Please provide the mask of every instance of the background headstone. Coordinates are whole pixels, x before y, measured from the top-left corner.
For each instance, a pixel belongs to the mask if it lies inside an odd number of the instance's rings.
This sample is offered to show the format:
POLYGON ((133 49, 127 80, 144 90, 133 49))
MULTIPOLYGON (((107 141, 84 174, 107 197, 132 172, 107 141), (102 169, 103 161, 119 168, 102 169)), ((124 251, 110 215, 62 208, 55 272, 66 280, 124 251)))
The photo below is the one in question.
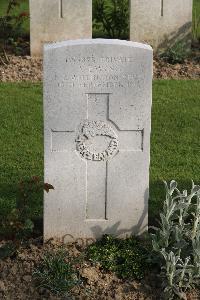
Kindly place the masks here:
POLYGON ((192 0, 131 0, 130 33, 130 40, 135 41, 147 43, 151 45, 155 50, 162 50, 174 45, 175 42, 179 41, 183 41, 187 46, 191 46, 192 20, 192 0))
POLYGON ((81 40, 64 42, 46 45, 44 49, 44 118, 45 140, 45 181, 53 185, 55 190, 45 193, 44 222, 44 233, 45 239, 56 237, 60 238, 66 236, 75 238, 98 238, 105 234, 113 234, 117 236, 124 236, 145 231, 147 227, 149 184, 150 136, 152 81, 152 50, 150 46, 126 41, 96 39, 98 40, 81 40))
POLYGON ((55 42, 69 39, 88 38, 92 38, 92 0, 30 0, 30 30, 31 56, 41 56, 42 54, 43 43, 55 42))

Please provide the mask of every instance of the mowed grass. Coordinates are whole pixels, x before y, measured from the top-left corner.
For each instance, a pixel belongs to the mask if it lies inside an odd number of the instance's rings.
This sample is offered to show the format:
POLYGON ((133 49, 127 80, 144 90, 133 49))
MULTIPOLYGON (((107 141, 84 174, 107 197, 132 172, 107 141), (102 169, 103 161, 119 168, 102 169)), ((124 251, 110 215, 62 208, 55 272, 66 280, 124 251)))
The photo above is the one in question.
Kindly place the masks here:
POLYGON ((193 39, 196 41, 200 41, 200 0, 193 0, 193 39))
POLYGON ((193 11, 196 11, 198 17, 200 17, 200 0, 193 0, 193 11))
MULTIPOLYGON (((41 84, 28 84, 22 83, 18 84, 10 83, 0 83, 0 105, 1 103, 0 116, 1 123, 0 130, 0 147, 1 151, 0 160, 0 221, 1 217, 5 217, 15 206, 16 200, 18 196, 19 184, 20 181, 31 177, 35 175, 39 176, 43 178, 43 132, 42 109, 42 89, 41 84)), ((32 214, 42 214, 42 199, 38 199, 38 206, 32 214)))
POLYGON ((150 216, 157 215, 161 207, 165 195, 164 192, 162 180, 168 180, 176 179, 182 189, 191 187, 191 179, 200 185, 200 97, 200 81, 191 81, 159 80, 154 82, 153 95, 152 124, 151 147, 150 189, 150 216))
MULTIPOLYGON (((190 188, 191 183, 191 179, 200 184, 200 174, 199 170, 200 164, 200 81, 155 80, 153 86, 152 126, 151 145, 150 190, 150 198, 149 205, 150 221, 159 214, 165 194, 162 181, 167 180, 176 179, 179 183, 181 188, 190 188)), ((0 83, 0 101, 1 105, 0 114, 1 125, 0 130, 0 146, 1 150, 0 163, 0 219, 7 216, 15 205, 19 181, 34 176, 39 176, 43 179, 43 128, 42 105, 42 88, 41 84, 26 83, 0 83)), ((33 209, 33 214, 42 215, 43 200, 41 195, 38 195, 38 207, 33 209)))

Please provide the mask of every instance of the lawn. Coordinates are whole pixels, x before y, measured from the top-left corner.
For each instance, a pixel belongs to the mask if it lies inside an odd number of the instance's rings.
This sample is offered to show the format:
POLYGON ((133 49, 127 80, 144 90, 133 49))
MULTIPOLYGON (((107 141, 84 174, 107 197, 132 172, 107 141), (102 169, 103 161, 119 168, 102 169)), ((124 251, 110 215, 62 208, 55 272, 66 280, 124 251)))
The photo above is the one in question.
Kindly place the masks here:
POLYGON ((193 0, 193 7, 194 7, 193 11, 196 11, 198 17, 200 17, 200 1, 198 0, 193 0))
MULTIPOLYGON (((200 184, 200 175, 199 171, 200 161, 199 149, 200 133, 200 81, 155 80, 153 86, 152 132, 151 141, 150 193, 150 220, 158 215, 164 198, 164 190, 162 180, 167 180, 176 179, 180 184, 181 188, 189 188, 191 179, 200 184)), ((1 92, 0 97, 1 106, 0 115, 1 122, 0 133, 1 138, 0 145, 2 153, 0 157, 0 219, 8 214, 14 206, 17 196, 18 184, 20 180, 34 176, 39 176, 43 179, 43 132, 42 109, 42 85, 30 83, 1 83, 0 88, 1 92)), ((38 196, 38 204, 33 210, 33 214, 37 214, 42 215, 42 195, 38 196)))
MULTIPOLYGON (((42 134, 43 130, 42 117, 42 89, 41 84, 20 84, 0 83, 0 104, 1 102, 0 117, 1 121, 0 134, 1 138, 0 145, 2 153, 0 157, 0 219, 8 214, 15 205, 16 199, 18 197, 19 181, 37 175, 43 177, 43 139, 42 134)), ((38 205, 33 210, 33 214, 42 214, 42 198, 40 194, 40 199, 38 199, 38 205)))
MULTIPOLYGON (((200 36, 200 0, 193 0, 193 34, 196 36, 194 37, 200 36), (195 33, 195 23, 198 23, 197 29, 197 33, 195 33)), ((28 12, 29 10, 29 5, 28 0, 23 0, 20 5, 21 6, 17 7, 14 11, 14 14, 18 14, 20 12, 24 11, 28 12)), ((8 2, 8 0, 1 0, 0 3, 0 16, 5 14, 7 8, 8 2)), ((26 20, 24 26, 23 26, 27 33, 28 32, 29 32, 30 25, 29 24, 29 20, 26 20)), ((95 35, 96 33, 99 37, 99 33, 98 32, 97 34, 95 29, 93 33, 95 37, 95 35)), ((106 0, 108 1, 110 0, 106 0)), ((101 37, 103 37, 102 35, 101 37)))
POLYGON ((167 180, 176 179, 180 184, 180 188, 190 188, 191 184, 191 179, 200 184, 200 175, 199 171, 200 161, 200 116, 200 81, 189 81, 162 80, 154 82, 153 89, 152 131, 151 140, 151 157, 150 180, 150 216, 157 215, 164 196, 162 180, 167 180))

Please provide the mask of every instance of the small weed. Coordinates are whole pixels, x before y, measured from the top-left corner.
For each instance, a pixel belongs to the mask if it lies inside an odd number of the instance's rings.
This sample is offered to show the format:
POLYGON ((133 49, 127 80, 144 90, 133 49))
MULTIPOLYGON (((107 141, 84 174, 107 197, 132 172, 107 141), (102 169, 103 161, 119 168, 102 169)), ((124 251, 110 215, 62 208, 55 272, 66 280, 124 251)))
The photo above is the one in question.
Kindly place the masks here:
POLYGON ((62 295, 67 294, 73 286, 74 287, 79 282, 77 273, 73 263, 68 256, 64 249, 61 249, 56 252, 47 252, 38 268, 34 271, 33 275, 36 281, 36 285, 47 289, 51 291, 52 293, 62 295))
POLYGON ((13 242, 7 242, 7 243, 0 247, 0 259, 4 259, 8 257, 13 257, 11 256, 15 255, 17 247, 16 246, 13 242))
POLYGON ((143 246, 141 241, 136 237, 131 237, 124 240, 115 238, 106 234, 101 240, 92 245, 88 247, 87 251, 87 255, 90 260, 95 263, 99 263, 104 269, 115 272, 119 277, 124 279, 131 278, 140 279, 144 277, 145 271, 148 266, 147 259, 148 253, 147 249, 143 246))
POLYGON ((167 62, 171 64, 182 63, 184 63, 185 59, 187 58, 189 54, 187 48, 184 43, 179 41, 180 42, 176 42, 173 46, 168 48, 165 52, 160 55, 161 58, 167 62))

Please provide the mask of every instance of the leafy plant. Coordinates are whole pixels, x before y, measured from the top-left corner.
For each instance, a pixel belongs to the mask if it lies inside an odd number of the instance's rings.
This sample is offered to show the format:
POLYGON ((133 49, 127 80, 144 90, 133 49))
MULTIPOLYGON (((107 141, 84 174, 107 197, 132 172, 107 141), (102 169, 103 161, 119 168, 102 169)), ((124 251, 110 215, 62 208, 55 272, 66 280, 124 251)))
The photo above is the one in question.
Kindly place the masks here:
POLYGON ((129 1, 127 0, 94 0, 93 3, 93 24, 95 29, 99 31, 103 31, 105 35, 109 38, 128 38, 129 32, 129 1))
POLYGON ((7 243, 1 246, 0 249, 0 259, 2 259, 13 256, 16 252, 17 248, 16 244, 12 242, 7 242, 7 243))
POLYGON ((15 7, 21 5, 19 4, 25 0, 10 0, 7 7, 6 13, 5 15, 0 17, 0 45, 1 43, 0 52, 0 57, 1 63, 5 64, 4 65, 9 63, 9 59, 6 53, 6 48, 7 50, 8 45, 12 45, 16 51, 20 51, 20 37, 22 37, 23 30, 22 29, 22 23, 23 25, 25 19, 29 17, 28 13, 26 12, 22 12, 18 15, 13 15, 13 10, 15 7))
POLYGON ((184 63, 184 62, 188 55, 189 54, 187 48, 183 42, 179 41, 172 45, 174 46, 168 48, 165 52, 160 55, 160 57, 169 63, 172 64, 180 63, 184 63))
POLYGON ((140 279, 144 277, 145 271, 148 267, 147 259, 148 251, 147 249, 137 237, 131 237, 124 240, 115 238, 108 235, 104 235, 102 239, 94 244, 90 245, 87 250, 87 257, 94 263, 99 263, 106 270, 112 271, 116 273, 120 278, 133 278, 140 279))
POLYGON ((47 252, 45 255, 43 260, 39 266, 34 272, 33 275, 36 281, 37 286, 45 288, 56 294, 63 295, 67 293, 74 286, 79 282, 77 273, 73 264, 73 263, 67 255, 67 253, 63 250, 65 249, 61 249, 56 252, 47 252))
MULTIPOLYGON (((35 221, 33 217, 33 213, 34 207, 38 207, 38 199, 40 199, 39 195, 44 191, 49 192, 50 189, 54 189, 52 185, 42 182, 39 177, 35 176, 31 178, 20 182, 19 185, 19 191, 18 196, 16 200, 16 206, 7 217, 5 220, 2 220, 2 226, 7 229, 6 231, 8 232, 8 228, 12 234, 12 238, 21 239, 29 237, 33 232, 34 226, 35 221)), ((36 217, 38 213, 36 210, 36 217)))
POLYGON ((186 295, 185 292, 194 286, 200 284, 200 186, 196 185, 192 182, 192 188, 190 194, 185 190, 180 192, 175 181, 171 181, 169 188, 165 181, 166 193, 166 198, 164 204, 163 211, 160 215, 160 228, 153 228, 157 231, 152 236, 153 240, 152 243, 154 252, 157 253, 158 264, 161 265, 161 275, 163 278, 163 286, 166 299, 173 299, 177 296, 181 299, 186 299, 186 295))

